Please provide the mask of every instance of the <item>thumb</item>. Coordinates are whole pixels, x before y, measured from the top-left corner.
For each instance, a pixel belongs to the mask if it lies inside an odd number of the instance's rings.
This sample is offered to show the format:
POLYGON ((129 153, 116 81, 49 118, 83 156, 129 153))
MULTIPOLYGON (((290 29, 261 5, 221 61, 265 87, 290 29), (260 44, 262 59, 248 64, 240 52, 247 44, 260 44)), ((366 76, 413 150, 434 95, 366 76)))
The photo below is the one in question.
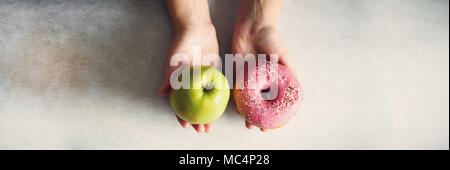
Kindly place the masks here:
POLYGON ((170 90, 170 86, 166 83, 163 83, 163 86, 159 89, 158 94, 159 96, 163 96, 167 95, 167 92, 168 94, 170 90))
POLYGON ((166 67, 166 69, 164 75, 164 79, 161 87, 158 92, 159 97, 160 96, 164 96, 168 94, 166 93, 169 93, 171 89, 170 80, 171 73, 174 71, 169 67, 166 67))
POLYGON ((161 87, 158 92, 159 97, 160 96, 164 96, 168 94, 166 93, 169 93, 171 89, 170 82, 170 78, 168 78, 167 73, 167 71, 161 87))

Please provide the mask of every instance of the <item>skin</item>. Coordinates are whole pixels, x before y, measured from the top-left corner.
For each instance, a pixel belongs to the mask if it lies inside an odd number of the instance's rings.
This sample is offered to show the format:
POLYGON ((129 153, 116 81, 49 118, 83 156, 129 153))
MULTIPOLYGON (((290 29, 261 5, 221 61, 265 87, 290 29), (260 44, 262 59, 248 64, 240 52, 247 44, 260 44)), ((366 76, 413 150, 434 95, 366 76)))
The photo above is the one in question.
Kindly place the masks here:
MULTIPOLYGON (((279 63, 284 65, 295 74, 295 72, 290 63, 290 53, 286 45, 277 31, 276 26, 284 1, 282 0, 243 0, 241 4, 232 44, 232 52, 235 54, 255 54, 253 55, 262 54, 279 54, 279 63)), ((248 129, 252 129, 254 125, 247 121, 244 123, 248 129)), ((260 128, 261 131, 267 131, 267 129, 260 128)))
MULTIPOLYGON (((232 52, 235 54, 256 54, 260 53, 269 54, 279 54, 279 62, 295 73, 290 64, 289 57, 290 55, 286 45, 277 31, 276 26, 282 7, 284 0, 242 0, 236 25, 232 43, 232 52)), ((166 55, 167 63, 163 84, 158 93, 161 96, 166 95, 171 91, 170 82, 170 75, 178 67, 172 67, 169 65, 171 57, 175 54, 183 53, 189 55, 190 64, 196 65, 192 63, 193 46, 202 46, 202 56, 209 54, 219 54, 219 50, 215 27, 211 22, 208 4, 208 0, 166 0, 172 20, 175 32, 174 38, 166 55)), ((211 132, 211 124, 192 124, 192 127, 198 132, 211 132)), ((183 128, 187 128, 190 124, 177 117, 177 119, 183 128)), ((246 121, 246 127, 251 130, 253 125, 246 121)), ((260 131, 267 131, 261 128, 260 131)))
MULTIPOLYGON (((174 38, 170 46, 166 56, 167 62, 163 84, 158 93, 161 96, 167 95, 171 90, 170 81, 170 77, 173 71, 177 69, 177 67, 172 67, 169 65, 171 57, 176 54, 186 54, 189 58, 189 63, 192 65, 198 65, 193 63, 193 50, 194 46, 199 46, 202 48, 202 52, 201 56, 204 56, 208 54, 219 54, 219 48, 215 28, 211 22, 207 0, 166 0, 172 20, 175 32, 174 38)), ((198 132, 211 132, 211 124, 192 124, 192 127, 198 132)), ((191 124, 176 116, 177 119, 183 128, 188 128, 191 124)))

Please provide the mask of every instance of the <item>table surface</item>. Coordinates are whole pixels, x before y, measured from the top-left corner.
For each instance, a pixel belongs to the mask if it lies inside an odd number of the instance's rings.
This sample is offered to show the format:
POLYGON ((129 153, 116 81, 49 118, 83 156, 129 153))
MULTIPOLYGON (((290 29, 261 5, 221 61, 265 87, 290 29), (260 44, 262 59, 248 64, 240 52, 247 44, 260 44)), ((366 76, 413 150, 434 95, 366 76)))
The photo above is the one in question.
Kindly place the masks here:
MULTIPOLYGON (((163 57, 174 34, 164 1, 121 1, 117 0, 83 1, 54 0, 42 1, 18 1, 0 0, 0 149, 449 149, 449 1, 445 0, 290 0, 286 1, 279 24, 279 30, 293 54, 293 63, 304 88, 305 99, 300 111, 292 121, 283 128, 263 133, 258 130, 247 130, 241 117, 236 113, 234 101, 230 99, 229 105, 222 117, 213 124, 213 132, 209 134, 198 134, 192 129, 182 129, 171 112, 167 97, 157 97, 157 91, 161 84, 165 61, 163 57)), ((231 40, 240 0, 210 1, 211 15, 217 29, 222 54, 229 53, 231 40)))

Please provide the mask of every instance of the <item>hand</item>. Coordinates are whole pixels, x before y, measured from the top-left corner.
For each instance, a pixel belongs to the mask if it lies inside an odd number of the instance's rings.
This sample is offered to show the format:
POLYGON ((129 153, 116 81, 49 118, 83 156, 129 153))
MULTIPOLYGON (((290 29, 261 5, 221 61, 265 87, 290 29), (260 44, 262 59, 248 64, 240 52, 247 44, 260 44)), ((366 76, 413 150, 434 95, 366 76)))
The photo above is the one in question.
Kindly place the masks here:
POLYGON ((235 54, 253 54, 257 57, 257 54, 265 54, 268 56, 271 54, 278 54, 278 60, 279 64, 286 66, 289 70, 295 74, 295 70, 292 66, 292 63, 290 57, 290 52, 284 41, 282 39, 275 27, 263 27, 261 28, 257 28, 253 30, 237 30, 234 35, 232 43, 232 52, 235 54))
MULTIPOLYGON (((290 54, 288 49, 278 33, 275 28, 263 28, 248 32, 241 32, 239 31, 235 33, 232 45, 232 52, 235 54, 250 54, 250 53, 255 55, 260 54, 268 54, 266 55, 274 54, 278 54, 279 58, 279 63, 284 65, 290 69, 295 74, 294 70, 291 65, 290 58, 289 59, 290 54)), ((245 122, 247 129, 252 129, 253 125, 247 121, 245 122)), ((261 131, 266 131, 266 129, 260 128, 261 131)))
MULTIPOLYGON (((285 65, 290 71, 296 74, 291 64, 290 57, 290 53, 286 45, 279 34, 276 28, 276 24, 283 2, 282 0, 244 0, 242 2, 236 27, 232 43, 232 50, 233 54, 240 54, 244 55, 249 54, 253 54, 256 56, 259 54, 264 54, 268 55, 273 54, 277 54, 279 64, 285 65)), ((251 129, 253 126, 250 122, 246 121, 245 124, 248 129, 251 129)), ((266 129, 260 128, 261 131, 266 131, 266 129)))
MULTIPOLYGON (((189 56, 189 62, 192 66, 193 62, 193 52, 194 46, 201 47, 201 56, 205 56, 207 54, 215 54, 218 56, 219 51, 215 28, 211 23, 207 25, 188 27, 188 28, 176 31, 174 39, 171 44, 168 51, 167 56, 167 63, 163 83, 158 93, 161 96, 168 94, 172 89, 170 83, 170 77, 173 71, 179 67, 172 67, 169 65, 171 57, 176 54, 184 54, 189 56)), ((204 131, 209 133, 211 130, 211 124, 192 124, 192 126, 196 131, 200 133, 204 131)), ((186 128, 191 124, 187 122, 176 116, 179 122, 183 128, 186 128)))
MULTIPOLYGON (((166 0, 173 24, 175 33, 174 39, 169 48, 166 59, 166 67, 165 74, 162 86, 158 92, 160 96, 168 94, 172 89, 170 83, 170 79, 172 72, 176 70, 179 66, 175 67, 170 66, 170 61, 173 55, 180 54, 187 55, 189 62, 190 65, 194 65, 193 61, 194 59, 194 47, 201 47, 201 56, 200 60, 204 59, 204 56, 208 54, 216 54, 215 56, 219 57, 218 55, 219 51, 215 28, 211 23, 208 2, 207 0, 166 0)), ((198 132, 211 132, 211 124, 192 124, 192 127, 198 132)), ((191 124, 176 116, 177 119, 184 129, 186 128, 191 124)))

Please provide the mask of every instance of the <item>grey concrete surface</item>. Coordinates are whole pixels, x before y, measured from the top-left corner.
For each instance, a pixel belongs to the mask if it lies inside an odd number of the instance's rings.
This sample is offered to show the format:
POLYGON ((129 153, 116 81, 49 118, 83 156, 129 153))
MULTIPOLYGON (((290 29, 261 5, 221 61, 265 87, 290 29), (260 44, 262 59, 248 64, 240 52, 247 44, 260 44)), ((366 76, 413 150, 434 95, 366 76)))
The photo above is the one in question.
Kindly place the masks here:
MULTIPOLYGON (((449 0, 287 0, 279 24, 279 30, 291 50, 294 64, 305 91, 305 102, 296 117, 285 127, 265 133, 254 130, 246 130, 242 118, 236 114, 232 100, 223 116, 215 122, 212 134, 197 134, 191 129, 182 129, 171 112, 167 97, 158 97, 156 93, 161 84, 165 61, 164 56, 173 35, 170 19, 164 1, 160 0, 141 1, 109 0, 46 0, 36 1, 0 0, 0 149, 449 149, 449 0)), ((230 45, 240 0, 211 0, 210 5, 212 18, 217 28, 221 54, 230 53, 230 45)))

